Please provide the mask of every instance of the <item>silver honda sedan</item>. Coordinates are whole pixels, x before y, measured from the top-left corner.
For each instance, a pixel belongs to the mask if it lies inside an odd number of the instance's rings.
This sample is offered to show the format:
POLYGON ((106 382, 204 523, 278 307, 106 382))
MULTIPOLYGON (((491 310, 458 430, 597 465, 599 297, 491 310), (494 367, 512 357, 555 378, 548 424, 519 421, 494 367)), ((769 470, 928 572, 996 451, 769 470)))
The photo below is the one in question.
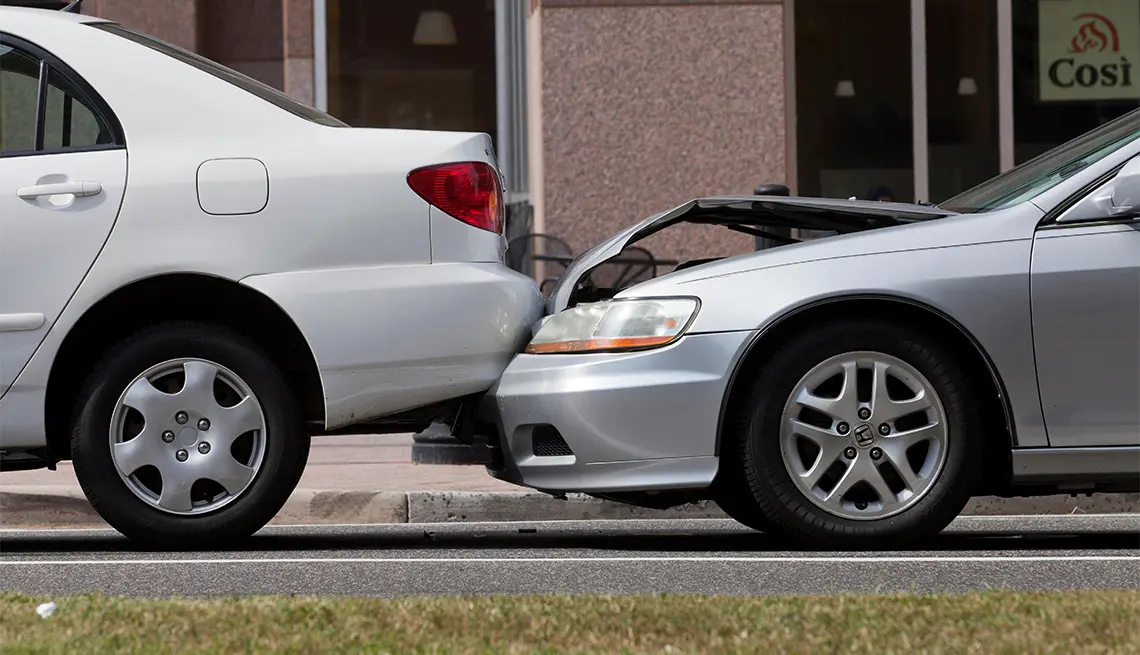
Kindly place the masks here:
POLYGON ((749 196, 701 198, 641 221, 576 258, 550 295, 545 316, 525 352, 516 357, 482 404, 495 455, 490 472, 500 479, 552 493, 579 492, 638 505, 663 508, 710 498, 741 523, 812 545, 875 548, 898 546, 935 534, 948 525, 974 495, 1030 496, 1063 493, 1136 492, 1140 484, 1140 117, 1135 111, 937 206, 824 199, 749 196), (623 289, 596 289, 588 272, 643 238, 682 223, 711 224, 772 239, 776 227, 826 235, 738 256, 682 264, 669 274, 623 289))

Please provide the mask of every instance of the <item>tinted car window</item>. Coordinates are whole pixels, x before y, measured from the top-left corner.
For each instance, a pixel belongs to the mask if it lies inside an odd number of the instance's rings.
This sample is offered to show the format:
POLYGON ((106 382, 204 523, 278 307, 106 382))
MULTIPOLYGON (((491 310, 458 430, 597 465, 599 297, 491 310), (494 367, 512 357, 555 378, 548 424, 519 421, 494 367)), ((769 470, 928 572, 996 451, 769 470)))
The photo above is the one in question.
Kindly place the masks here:
POLYGON ((45 111, 44 148, 50 150, 64 148, 81 148, 112 143, 111 131, 102 124, 97 115, 80 97, 70 81, 53 69, 49 71, 45 111))
POLYGON ((93 109, 86 96, 63 74, 52 65, 31 54, 13 46, 0 44, 0 153, 28 154, 40 151, 56 152, 71 149, 86 149, 99 146, 114 146, 114 134, 99 112, 93 109), (45 72, 47 76, 44 97, 40 96, 40 78, 45 72), (42 102, 42 121, 38 116, 42 102))
POLYGON ((31 151, 35 149, 36 127, 38 96, 39 60, 9 46, 0 45, 0 152, 31 151))
POLYGON ((133 31, 114 23, 93 23, 92 27, 120 36, 150 48, 194 67, 242 89, 268 102, 297 116, 322 125, 337 127, 348 127, 345 123, 317 109, 297 101, 278 90, 272 87, 201 56, 155 38, 133 31))

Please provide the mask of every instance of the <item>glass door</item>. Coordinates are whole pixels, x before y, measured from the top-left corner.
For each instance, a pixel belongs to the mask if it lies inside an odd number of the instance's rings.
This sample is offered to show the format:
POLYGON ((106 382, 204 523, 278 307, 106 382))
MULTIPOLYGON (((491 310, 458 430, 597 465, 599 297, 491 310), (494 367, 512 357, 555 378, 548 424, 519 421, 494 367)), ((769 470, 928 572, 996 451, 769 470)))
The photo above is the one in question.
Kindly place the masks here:
POLYGON ((998 64, 999 54, 997 4, 992 0, 925 0, 923 25, 925 46, 925 79, 919 82, 925 86, 927 128, 924 142, 915 143, 920 152, 924 145, 927 174, 925 199, 936 204, 1000 173, 1000 140, 998 64))
POLYGON ((794 3, 794 25, 796 132, 796 194, 803 196, 914 200, 914 178, 911 0, 800 0, 794 3))

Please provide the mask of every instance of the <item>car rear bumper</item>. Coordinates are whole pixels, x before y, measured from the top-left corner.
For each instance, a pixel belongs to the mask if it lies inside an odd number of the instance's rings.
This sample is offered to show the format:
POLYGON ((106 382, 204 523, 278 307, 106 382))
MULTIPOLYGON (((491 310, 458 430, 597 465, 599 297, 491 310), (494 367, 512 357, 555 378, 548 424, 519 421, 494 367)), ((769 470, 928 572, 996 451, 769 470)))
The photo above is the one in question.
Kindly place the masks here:
POLYGON ((326 429, 334 429, 395 413, 487 391, 501 375, 513 356, 525 347, 542 312, 543 299, 534 280, 497 263, 453 263, 308 271, 256 276, 242 281, 277 302, 297 324, 312 350, 320 372, 326 401, 326 429))
POLYGON ((698 488, 710 485, 717 471, 716 442, 722 407, 732 369, 753 333, 749 332, 689 335, 661 350, 622 354, 566 355, 518 355, 483 400, 480 411, 480 420, 495 427, 500 454, 488 470, 499 479, 546 491, 608 492, 698 488))

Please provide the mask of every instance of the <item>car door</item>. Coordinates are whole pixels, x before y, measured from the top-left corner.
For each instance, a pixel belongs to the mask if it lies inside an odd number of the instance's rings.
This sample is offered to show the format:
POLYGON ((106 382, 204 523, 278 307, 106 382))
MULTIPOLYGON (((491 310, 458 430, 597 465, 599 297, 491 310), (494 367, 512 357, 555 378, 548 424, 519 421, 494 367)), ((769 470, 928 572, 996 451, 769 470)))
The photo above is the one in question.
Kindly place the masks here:
POLYGON ((1043 224, 1035 233, 1031 264, 1031 294, 1033 337, 1040 395, 1050 446, 1140 446, 1140 157, 1134 157, 1109 179, 1100 183, 1052 221, 1043 224))
POLYGON ((54 323, 92 265, 112 229, 122 201, 127 171, 127 155, 121 129, 99 96, 74 71, 42 49, 0 31, 0 396, 6 393, 54 323))

